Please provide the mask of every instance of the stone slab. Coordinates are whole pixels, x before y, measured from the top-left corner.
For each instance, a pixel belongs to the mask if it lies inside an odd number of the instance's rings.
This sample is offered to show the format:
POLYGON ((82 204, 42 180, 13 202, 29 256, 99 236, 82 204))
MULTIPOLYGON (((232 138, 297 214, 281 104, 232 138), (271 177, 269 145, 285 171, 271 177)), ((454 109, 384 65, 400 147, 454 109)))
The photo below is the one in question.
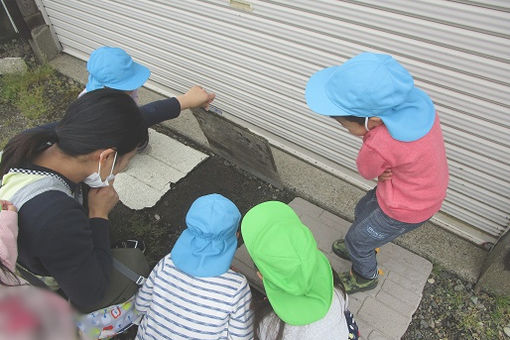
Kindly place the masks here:
POLYGON ((407 316, 403 316, 395 311, 386 303, 369 296, 358 313, 359 317, 369 323, 371 328, 378 331, 385 336, 391 339, 400 339, 407 329, 411 321, 411 315, 407 316))
POLYGON ((192 111, 197 119, 204 134, 214 152, 260 178, 277 187, 282 187, 271 150, 268 141, 261 136, 250 131, 250 130, 222 117, 220 114, 208 112, 203 109, 193 109, 192 111))
POLYGON ((19 73, 24 72, 27 70, 27 66, 25 62, 22 58, 18 57, 7 57, 5 58, 0 58, 0 75, 4 74, 19 73))
POLYGON ((147 150, 134 156, 126 170, 116 176, 114 186, 118 193, 121 201, 130 208, 137 210, 154 206, 167 191, 171 189, 172 183, 176 183, 185 176, 195 167, 209 156, 183 144, 165 135, 149 129, 149 143, 147 150))

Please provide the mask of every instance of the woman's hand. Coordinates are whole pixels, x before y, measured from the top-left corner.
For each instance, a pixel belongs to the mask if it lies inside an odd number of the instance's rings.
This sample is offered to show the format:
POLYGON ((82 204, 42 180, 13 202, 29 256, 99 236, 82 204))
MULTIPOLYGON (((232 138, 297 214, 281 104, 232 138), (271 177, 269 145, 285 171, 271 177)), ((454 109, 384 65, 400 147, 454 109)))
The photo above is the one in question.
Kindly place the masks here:
POLYGON ((199 86, 193 86, 184 94, 176 97, 180 104, 182 110, 191 108, 204 107, 207 111, 209 104, 213 101, 215 97, 215 93, 209 93, 199 86))
POLYGON ((391 180, 392 176, 392 170, 390 169, 386 169, 382 174, 378 176, 378 182, 383 182, 389 180, 391 180))
POLYGON ((100 188, 91 188, 88 194, 88 198, 89 218, 99 218, 108 219, 109 212, 115 207, 119 200, 119 196, 113 186, 113 181, 111 181, 109 186, 100 188))
POLYGON ((0 200, 1 210, 6 210, 10 211, 17 212, 17 208, 10 202, 6 200, 0 200))

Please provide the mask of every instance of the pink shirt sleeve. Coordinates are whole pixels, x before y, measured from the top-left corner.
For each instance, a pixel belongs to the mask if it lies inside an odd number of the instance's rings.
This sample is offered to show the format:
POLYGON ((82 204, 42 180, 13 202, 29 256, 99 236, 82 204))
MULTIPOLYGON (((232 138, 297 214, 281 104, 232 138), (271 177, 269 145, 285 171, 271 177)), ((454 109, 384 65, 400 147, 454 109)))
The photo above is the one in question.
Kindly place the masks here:
POLYGON ((378 152, 368 145, 365 140, 359 152, 357 159, 357 167, 359 172, 364 178, 369 179, 373 179, 377 177, 383 173, 386 169, 391 168, 389 164, 378 152))
POLYGON ((2 210, 0 213, 0 259, 11 271, 15 271, 15 264, 17 259, 18 253, 17 246, 18 224, 18 214, 15 212, 6 210, 2 210))

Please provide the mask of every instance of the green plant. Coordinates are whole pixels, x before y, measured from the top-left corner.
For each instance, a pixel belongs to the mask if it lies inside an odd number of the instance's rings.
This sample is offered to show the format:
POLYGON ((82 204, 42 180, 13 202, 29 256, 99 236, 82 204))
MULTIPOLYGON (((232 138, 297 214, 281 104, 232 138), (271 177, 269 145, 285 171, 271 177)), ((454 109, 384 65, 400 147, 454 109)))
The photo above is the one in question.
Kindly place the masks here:
POLYGON ((23 115, 29 119, 37 119, 46 114, 51 107, 49 100, 45 95, 45 87, 50 78, 56 73, 49 65, 42 65, 26 72, 4 75, 0 80, 0 100, 17 108, 23 115))

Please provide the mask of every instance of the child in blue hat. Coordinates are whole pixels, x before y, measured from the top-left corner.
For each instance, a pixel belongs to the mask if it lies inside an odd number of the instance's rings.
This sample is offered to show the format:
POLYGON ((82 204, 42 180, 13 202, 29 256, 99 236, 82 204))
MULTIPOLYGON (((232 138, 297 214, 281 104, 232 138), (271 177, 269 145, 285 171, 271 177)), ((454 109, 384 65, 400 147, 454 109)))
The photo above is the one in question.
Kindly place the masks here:
MULTIPOLYGON (((134 61, 130 55, 121 48, 115 47, 103 46, 93 51, 87 63, 87 69, 89 73, 88 81, 85 88, 79 96, 85 93, 102 88, 110 88, 125 91, 138 103, 138 90, 148 79, 150 75, 150 70, 146 67, 134 61)), ((140 107, 147 127, 178 116, 183 109, 202 107, 207 109, 209 104, 214 100, 215 94, 206 92, 201 86, 192 86, 185 94, 172 98, 153 102, 140 107)))
POLYGON ((158 263, 138 293, 136 300, 136 308, 143 316, 136 339, 253 339, 251 303, 251 292, 245 276, 230 269, 231 262, 237 247, 237 232, 241 218, 241 214, 233 202, 219 194, 210 194, 198 198, 191 206, 186 216, 187 228, 181 234, 170 253, 158 263))
POLYGON ((340 65, 324 69, 311 76, 306 87, 306 101, 310 108, 317 113, 334 118, 352 134, 364 138, 357 159, 358 172, 366 179, 378 178, 378 184, 357 203, 355 210, 355 219, 344 239, 336 240, 331 247, 338 256, 353 262, 351 271, 341 275, 347 294, 375 288, 378 282, 378 273, 375 249, 391 241, 395 238, 420 226, 434 215, 439 210, 446 195, 449 175, 443 138, 438 115, 429 96, 415 86, 412 76, 391 56, 382 54, 362 53, 340 65))

